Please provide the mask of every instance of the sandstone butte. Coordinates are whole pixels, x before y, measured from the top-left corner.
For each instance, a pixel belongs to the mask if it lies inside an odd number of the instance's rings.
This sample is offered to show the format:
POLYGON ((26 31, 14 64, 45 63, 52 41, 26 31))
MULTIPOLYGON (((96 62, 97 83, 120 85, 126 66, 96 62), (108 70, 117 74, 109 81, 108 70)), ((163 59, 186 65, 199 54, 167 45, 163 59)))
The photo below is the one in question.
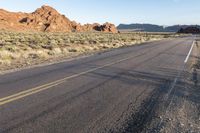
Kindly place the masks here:
POLYGON ((111 33, 118 33, 118 31, 114 24, 108 23, 101 25, 97 23, 92 24, 88 24, 82 25, 74 21, 69 20, 66 16, 62 15, 56 10, 49 6, 45 5, 31 13, 14 12, 10 12, 2 9, 0 9, 0 29, 7 30, 27 31, 31 31, 50 32, 88 32, 95 31, 111 33))

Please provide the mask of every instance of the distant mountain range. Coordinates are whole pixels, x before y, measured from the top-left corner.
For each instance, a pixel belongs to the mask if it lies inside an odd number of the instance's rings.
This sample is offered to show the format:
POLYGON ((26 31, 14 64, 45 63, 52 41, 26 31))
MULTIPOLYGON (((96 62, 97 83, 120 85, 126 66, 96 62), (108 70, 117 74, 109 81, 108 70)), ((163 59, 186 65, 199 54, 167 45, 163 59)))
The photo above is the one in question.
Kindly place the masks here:
POLYGON ((200 25, 179 25, 167 26, 163 26, 151 24, 140 24, 137 23, 133 24, 121 24, 117 27, 119 31, 120 30, 130 30, 137 31, 152 32, 177 32, 182 28, 184 29, 188 27, 195 27, 200 28, 200 25))

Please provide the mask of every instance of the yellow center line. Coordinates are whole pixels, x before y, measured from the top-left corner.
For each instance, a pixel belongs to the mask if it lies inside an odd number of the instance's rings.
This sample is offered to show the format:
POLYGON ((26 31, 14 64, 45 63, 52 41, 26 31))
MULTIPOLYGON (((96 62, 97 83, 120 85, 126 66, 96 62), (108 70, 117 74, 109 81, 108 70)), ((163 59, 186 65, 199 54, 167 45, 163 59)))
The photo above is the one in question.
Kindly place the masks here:
POLYGON ((134 57, 128 57, 123 59, 122 59, 115 62, 109 63, 99 67, 88 70, 77 74, 72 75, 68 77, 66 77, 62 79, 57 80, 43 85, 30 89, 23 91, 20 92, 3 98, 0 98, 0 106, 1 106, 8 103, 12 102, 31 95, 51 88, 61 84, 65 82, 70 79, 78 77, 84 75, 88 73, 90 73, 103 68, 119 63, 130 59, 134 57))

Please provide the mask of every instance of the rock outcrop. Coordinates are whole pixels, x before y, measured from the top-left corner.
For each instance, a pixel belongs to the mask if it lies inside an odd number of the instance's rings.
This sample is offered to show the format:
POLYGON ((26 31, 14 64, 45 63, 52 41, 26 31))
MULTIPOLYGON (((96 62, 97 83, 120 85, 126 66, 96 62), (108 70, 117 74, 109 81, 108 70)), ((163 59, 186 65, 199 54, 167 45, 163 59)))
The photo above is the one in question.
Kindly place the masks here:
POLYGON ((68 32, 72 31, 73 27, 72 26, 72 22, 67 18, 63 15, 60 15, 56 10, 51 7, 47 6, 42 6, 42 7, 38 9, 30 15, 20 20, 19 22, 26 25, 32 29, 36 29, 36 30, 41 31, 58 32, 56 31, 68 32))
POLYGON ((26 28, 25 26, 19 23, 19 19, 20 20, 26 17, 27 15, 28 17, 28 14, 22 13, 18 12, 20 13, 15 13, 6 11, 2 9, 0 11, 0 29, 17 30, 25 30, 26 28))
POLYGON ((114 24, 108 23, 108 22, 102 25, 98 25, 94 26, 94 30, 105 32, 110 33, 108 32, 114 33, 118 33, 118 31, 114 24))
POLYGON ((20 13, 9 12, 2 9, 0 9, 0 29, 5 29, 23 31, 33 31, 52 32, 87 32, 96 31, 112 33, 118 33, 118 31, 114 24, 106 23, 102 25, 96 23, 94 24, 88 24, 82 25, 74 21, 69 20, 68 18, 61 14, 53 8, 45 5, 40 8, 38 8, 35 12, 31 13, 24 13, 18 12, 20 13))
POLYGON ((178 32, 179 33, 192 34, 200 34, 200 29, 196 27, 189 27, 185 28, 181 28, 178 32))

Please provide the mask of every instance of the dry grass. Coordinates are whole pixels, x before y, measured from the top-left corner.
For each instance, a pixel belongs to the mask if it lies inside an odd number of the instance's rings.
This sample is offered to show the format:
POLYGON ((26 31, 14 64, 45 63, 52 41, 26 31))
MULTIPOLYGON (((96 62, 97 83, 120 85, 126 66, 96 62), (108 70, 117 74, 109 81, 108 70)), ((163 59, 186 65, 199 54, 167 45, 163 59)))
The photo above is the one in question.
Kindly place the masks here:
POLYGON ((97 33, 31 33, 27 32, 21 33, 23 32, 0 31, 0 70, 3 70, 17 67, 25 66, 46 61, 52 59, 58 59, 62 57, 69 57, 75 55, 83 54, 87 54, 92 52, 105 50, 113 48, 117 48, 130 45, 139 44, 143 42, 163 39, 164 38, 175 37, 175 34, 164 34, 158 33, 160 34, 144 33, 123 33, 119 34, 97 33))
POLYGON ((192 68, 198 70, 200 70, 200 40, 198 39, 197 39, 195 51, 195 55, 193 56, 196 58, 193 58, 193 64, 192 68))

